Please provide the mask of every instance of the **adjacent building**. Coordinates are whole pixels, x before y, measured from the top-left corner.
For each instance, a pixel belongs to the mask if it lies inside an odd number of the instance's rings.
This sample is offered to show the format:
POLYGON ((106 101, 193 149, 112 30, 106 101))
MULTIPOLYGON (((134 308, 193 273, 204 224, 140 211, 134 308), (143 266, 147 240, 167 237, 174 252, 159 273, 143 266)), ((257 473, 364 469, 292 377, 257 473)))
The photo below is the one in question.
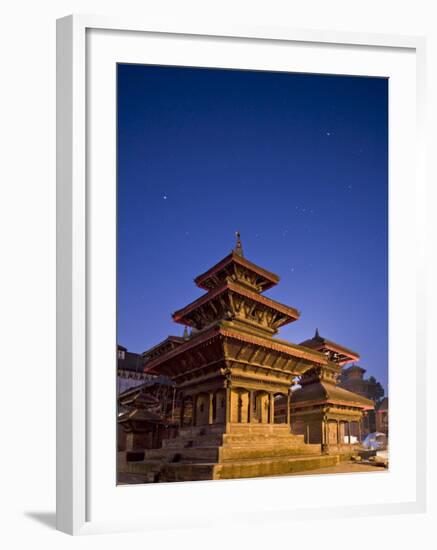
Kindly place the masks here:
POLYGON ((389 434, 389 424, 388 403, 389 400, 386 396, 376 407, 375 415, 376 431, 383 433, 387 435, 389 434))
MULTIPOLYGON (((366 369, 356 364, 353 364, 343 369, 339 379, 339 386, 369 399, 374 403, 374 407, 366 412, 363 418, 362 426, 364 435, 378 431, 377 423, 376 412, 383 400, 384 394, 384 389, 380 383, 372 376, 365 378, 366 369)), ((383 432, 388 434, 388 423, 387 430, 383 432)))
POLYGON ((125 347, 121 345, 117 345, 117 394, 119 395, 128 390, 137 386, 139 386, 152 379, 152 377, 144 372, 143 359, 141 355, 130 351, 125 347))

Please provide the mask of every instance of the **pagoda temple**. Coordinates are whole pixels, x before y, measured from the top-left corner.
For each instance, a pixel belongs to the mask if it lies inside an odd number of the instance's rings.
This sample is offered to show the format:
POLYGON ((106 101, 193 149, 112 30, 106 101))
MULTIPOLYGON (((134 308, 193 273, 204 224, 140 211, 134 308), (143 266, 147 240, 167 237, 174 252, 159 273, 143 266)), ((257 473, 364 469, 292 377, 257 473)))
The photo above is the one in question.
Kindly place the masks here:
POLYGON ((304 434, 306 443, 321 443, 324 453, 345 453, 350 452, 352 443, 360 442, 362 433, 361 424, 364 413, 374 408, 374 403, 369 399, 338 386, 339 379, 343 365, 359 359, 359 354, 345 347, 320 336, 317 329, 314 337, 301 343, 300 345, 324 353, 329 360, 327 365, 320 366, 316 365, 301 376, 299 383, 301 387, 293 393, 293 401, 291 407, 291 423, 293 432, 304 434))
POLYGON ((324 348, 293 344, 275 337, 280 328, 299 319, 299 310, 266 297, 263 293, 279 282, 279 277, 245 258, 239 233, 233 252, 195 279, 195 284, 206 292, 201 297, 172 314, 174 321, 185 326, 183 338, 170 337, 144 353, 146 373, 169 377, 176 385, 180 407, 178 437, 163 440, 161 449, 146 450, 144 462, 130 464, 131 473, 143 473, 151 481, 173 481, 251 477, 284 474, 336 464, 341 456, 323 454, 320 440, 312 444, 305 442, 305 434, 293 434, 290 428, 290 409, 291 389, 297 378, 309 372, 336 372, 346 350, 338 347, 329 355, 324 348), (275 405, 280 399, 286 403, 285 414, 275 414, 275 405))

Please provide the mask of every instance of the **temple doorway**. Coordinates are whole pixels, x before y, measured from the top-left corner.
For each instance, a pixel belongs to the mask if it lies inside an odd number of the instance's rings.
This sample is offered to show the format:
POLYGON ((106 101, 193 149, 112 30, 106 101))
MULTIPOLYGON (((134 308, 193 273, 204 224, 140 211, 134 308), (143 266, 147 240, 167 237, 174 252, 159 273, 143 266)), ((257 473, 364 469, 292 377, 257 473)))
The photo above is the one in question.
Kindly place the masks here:
POLYGON ((263 423, 268 423, 269 419, 269 394, 264 391, 257 391, 254 396, 254 408, 253 410, 254 422, 263 423))
POLYGON ((231 422, 240 423, 247 423, 249 420, 249 392, 242 388, 237 388, 232 390, 231 397, 231 422))
POLYGON ((209 423, 209 414, 210 398, 208 393, 199 393, 195 399, 195 425, 198 426, 205 425, 209 423))

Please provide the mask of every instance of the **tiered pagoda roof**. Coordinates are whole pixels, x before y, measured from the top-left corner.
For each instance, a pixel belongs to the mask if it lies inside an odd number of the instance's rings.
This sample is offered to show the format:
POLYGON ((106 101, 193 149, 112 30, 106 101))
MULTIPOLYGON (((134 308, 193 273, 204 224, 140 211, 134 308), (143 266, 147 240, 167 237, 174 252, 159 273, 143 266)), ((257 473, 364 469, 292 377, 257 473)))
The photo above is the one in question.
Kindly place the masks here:
POLYGON ((358 394, 342 388, 337 385, 342 369, 342 365, 359 359, 359 354, 341 345, 322 337, 317 328, 314 337, 301 343, 300 346, 321 352, 329 362, 324 366, 320 367, 316 365, 303 374, 299 382, 302 387, 293 393, 293 408, 297 410, 302 408, 329 405, 366 410, 371 409, 375 406, 372 401, 358 394))
POLYGON ((263 296, 258 292, 254 291, 237 281, 227 280, 219 286, 212 288, 209 292, 173 314, 173 318, 176 322, 193 327, 199 330, 215 322, 219 318, 226 319, 235 319, 262 330, 273 334, 282 326, 299 319, 299 312, 295 309, 263 296))
POLYGON ((370 410, 374 408, 374 402, 356 393, 352 392, 340 387, 334 383, 320 378, 317 382, 306 384, 300 389, 296 390, 293 395, 293 407, 297 408, 320 405, 332 405, 345 407, 360 408, 364 410, 370 410))
POLYGON ((227 365, 242 364, 255 365, 260 373, 273 369, 280 373, 287 375, 290 371, 298 374, 302 373, 314 364, 324 365, 328 361, 323 354, 280 340, 259 336, 235 327, 230 323, 225 322, 195 334, 183 344, 175 348, 163 356, 148 361, 145 366, 147 372, 164 374, 175 380, 180 377, 186 377, 189 372, 193 373, 202 368, 213 368, 219 360, 223 360, 223 369, 227 365))
POLYGON ((219 361, 225 369, 232 365, 255 365, 261 372, 273 369, 286 375, 303 373, 311 365, 326 365, 329 359, 317 350, 295 345, 286 341, 272 338, 282 326, 297 320, 301 313, 296 309, 267 297, 261 293, 279 283, 279 277, 244 258, 240 237, 237 233, 237 245, 231 253, 195 279, 196 285, 208 292, 173 314, 174 321, 192 329, 190 336, 185 332, 185 338, 170 337, 142 355, 147 359, 144 365, 148 372, 159 373, 176 379, 201 369, 217 369, 219 361))
POLYGON ((234 250, 231 253, 204 273, 195 278, 195 282, 198 287, 207 290, 220 286, 224 282, 228 280, 238 281, 240 284, 258 292, 263 292, 279 283, 279 276, 270 272, 246 259, 234 250))
POLYGON ((142 356, 143 362, 146 362, 166 354, 167 353, 185 342, 185 338, 176 336, 168 336, 166 339, 149 349, 143 352, 142 356))
POLYGON ((199 298, 173 314, 173 319, 177 322, 191 327, 197 330, 202 330, 220 320, 233 320, 262 333, 271 335, 276 333, 280 327, 297 320, 301 314, 294 308, 280 303, 261 294, 279 282, 279 277, 249 261, 244 258, 239 234, 237 232, 237 244, 235 249, 226 257, 204 273, 195 278, 196 285, 208 292, 199 298))
POLYGON ((349 349, 342 345, 336 343, 320 336, 318 329, 316 329, 315 335, 311 338, 300 343, 300 345, 323 353, 332 361, 340 365, 344 365, 350 362, 359 360, 360 357, 358 353, 349 349))

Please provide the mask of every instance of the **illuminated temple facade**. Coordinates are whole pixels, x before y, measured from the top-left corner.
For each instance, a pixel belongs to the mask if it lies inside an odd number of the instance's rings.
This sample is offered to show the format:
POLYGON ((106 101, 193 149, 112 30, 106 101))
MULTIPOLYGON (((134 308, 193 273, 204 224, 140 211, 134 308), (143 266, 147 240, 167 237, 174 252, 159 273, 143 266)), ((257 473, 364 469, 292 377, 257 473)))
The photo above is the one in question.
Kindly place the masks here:
MULTIPOLYGON (((305 419, 309 417, 306 410, 293 408, 293 401, 300 390, 291 391, 297 380, 301 380, 303 389, 318 377, 335 386, 334 374, 338 373, 344 360, 340 354, 308 345, 296 345, 276 337, 280 328, 299 319, 300 311, 264 296, 264 292, 280 282, 278 276, 244 258, 240 237, 237 233, 237 245, 231 253, 194 280, 196 285, 205 291, 202 296, 173 314, 174 321, 185 326, 183 338, 170 337, 143 354, 145 373, 168 377, 176 385, 178 406, 175 417, 179 424, 178 436, 163 440, 161 448, 145 450, 144 460, 130 465, 129 472, 145 474, 150 481, 168 481, 251 477, 284 474, 336 464, 341 458, 339 454, 323 452, 329 440, 323 440, 322 431, 326 414, 311 419, 312 435, 308 438, 305 419), (303 417, 298 419, 303 427, 296 435, 291 429, 293 412, 303 417)), ((354 419, 358 419, 365 405, 362 401, 357 407, 354 419)), ((313 408, 306 398, 303 403, 313 408)))

